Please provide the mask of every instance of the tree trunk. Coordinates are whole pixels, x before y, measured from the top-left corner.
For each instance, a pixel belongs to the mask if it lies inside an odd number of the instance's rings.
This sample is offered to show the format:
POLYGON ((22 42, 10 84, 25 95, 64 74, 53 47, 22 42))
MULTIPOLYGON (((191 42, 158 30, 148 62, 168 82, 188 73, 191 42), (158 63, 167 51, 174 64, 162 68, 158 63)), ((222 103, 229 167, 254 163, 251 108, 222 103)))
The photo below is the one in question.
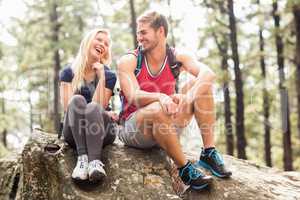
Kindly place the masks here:
POLYGON ((293 10, 295 23, 296 33, 296 50, 295 54, 296 66, 296 81, 297 99, 297 108, 298 122, 297 120, 298 136, 300 140, 300 4, 293 6, 293 10))
POLYGON ((54 86, 54 106, 53 110, 54 118, 54 123, 55 131, 59 133, 60 127, 60 122, 59 103, 59 85, 58 87, 59 81, 59 72, 61 67, 60 66, 60 58, 58 45, 59 43, 59 32, 60 26, 58 20, 57 5, 54 1, 51 8, 50 19, 50 20, 52 27, 52 41, 55 48, 54 49, 54 58, 53 56, 54 62, 54 78, 53 82, 54 86))
POLYGON ((218 39, 217 35, 213 32, 213 36, 217 45, 221 59, 221 68, 223 71, 224 75, 222 89, 223 87, 224 101, 224 114, 225 118, 226 142, 226 146, 227 154, 232 155, 234 154, 234 142, 232 125, 231 116, 230 92, 229 88, 229 84, 228 59, 228 39, 226 33, 221 33, 224 38, 222 38, 222 42, 219 42, 218 39))
POLYGON ((233 0, 228 0, 229 21, 231 46, 232 50, 232 57, 234 64, 235 79, 236 97, 236 128, 237 142, 237 146, 238 158, 247 159, 245 147, 246 149, 246 143, 244 123, 244 109, 243 90, 242 73, 239 67, 239 59, 238 48, 237 39, 236 22, 234 13, 234 9, 233 0))
POLYGON ((279 82, 281 113, 282 124, 283 138, 283 152, 284 150, 283 156, 284 168, 286 171, 293 170, 292 161, 291 134, 290 121, 289 117, 290 113, 289 108, 289 101, 287 88, 285 86, 284 62, 284 46, 281 35, 280 34, 280 17, 278 11, 278 6, 277 1, 273 1, 273 9, 272 13, 274 21, 275 29, 276 46, 277 52, 277 59, 279 75, 279 82))
MULTIPOLYGON (((265 43, 263 36, 263 28, 261 25, 259 29, 260 58, 260 63, 262 75, 263 83, 263 103, 264 123, 264 143, 265 159, 266 165, 271 167, 272 166, 271 149, 270 130, 269 111, 269 96, 268 92, 266 88, 266 67, 264 53, 265 53, 264 49, 265 43)), ((260 5, 260 1, 258 0, 257 3, 259 7, 260 5)))
POLYGON ((134 4, 134 0, 130 0, 129 3, 130 1, 130 6, 131 22, 131 27, 132 33, 134 44, 134 48, 136 48, 138 44, 136 34, 136 29, 137 31, 136 24, 136 14, 134 4))
MULTIPOLYGON (((7 135, 7 130, 5 127, 1 134, 1 141, 5 148, 6 146, 7 148, 7 139, 6 141, 7 135)), ((5 100, 6 99, 2 98, 2 107, 1 105, 2 109, 2 115, 5 116, 6 114, 5 104, 5 100)))
POLYGON ((169 28, 170 26, 169 30, 171 35, 171 46, 175 47, 176 46, 174 34, 173 29, 173 21, 171 13, 172 13, 171 10, 171 1, 169 0, 167 0, 167 2, 169 10, 169 20, 168 18, 169 22, 169 28))
POLYGON ((231 117, 231 113, 230 94, 228 78, 228 75, 226 74, 229 74, 228 69, 228 62, 227 64, 228 57, 227 52, 226 50, 224 57, 222 57, 222 63, 221 65, 222 69, 226 75, 226 77, 223 83, 224 103, 225 120, 226 138, 226 144, 227 154, 232 155, 234 154, 234 144, 233 131, 231 117))
POLYGON ((29 93, 30 95, 28 99, 29 106, 30 112, 30 132, 32 135, 33 129, 33 107, 31 99, 31 92, 29 93))

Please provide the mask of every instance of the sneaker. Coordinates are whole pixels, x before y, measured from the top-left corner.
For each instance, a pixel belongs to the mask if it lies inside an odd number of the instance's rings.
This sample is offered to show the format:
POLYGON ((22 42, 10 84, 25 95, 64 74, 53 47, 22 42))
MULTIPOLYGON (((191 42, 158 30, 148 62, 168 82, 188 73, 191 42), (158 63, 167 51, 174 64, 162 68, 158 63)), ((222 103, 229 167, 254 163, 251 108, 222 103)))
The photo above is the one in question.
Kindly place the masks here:
POLYGON ((212 181, 212 177, 210 176, 205 176, 200 170, 196 168, 196 166, 189 161, 188 162, 184 167, 183 167, 179 169, 179 175, 182 180, 186 185, 190 185, 192 189, 199 190, 203 189, 209 186, 209 185, 212 181))
POLYGON ((103 167, 104 167, 104 164, 99 160, 94 160, 90 162, 89 161, 88 170, 89 180, 93 182, 99 181, 106 176, 106 173, 103 167))
POLYGON ((76 180, 87 180, 88 178, 88 157, 85 153, 84 155, 78 156, 77 161, 76 167, 74 169, 72 173, 71 177, 76 180))
POLYGON ((227 178, 231 176, 232 174, 232 172, 227 169, 226 168, 222 157, 220 153, 214 148, 208 152, 206 153, 202 148, 202 151, 200 157, 200 158, 197 164, 211 171, 212 174, 220 178, 227 178))

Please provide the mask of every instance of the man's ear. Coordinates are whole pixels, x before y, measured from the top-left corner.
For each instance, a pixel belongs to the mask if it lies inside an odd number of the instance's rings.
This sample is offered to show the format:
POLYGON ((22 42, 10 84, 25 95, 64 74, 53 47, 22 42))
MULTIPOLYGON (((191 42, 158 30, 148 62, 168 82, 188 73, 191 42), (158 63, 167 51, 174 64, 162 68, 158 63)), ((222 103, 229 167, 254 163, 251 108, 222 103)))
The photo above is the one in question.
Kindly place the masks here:
POLYGON ((160 26, 158 30, 159 30, 159 33, 163 36, 165 36, 165 31, 163 27, 164 26, 160 26))

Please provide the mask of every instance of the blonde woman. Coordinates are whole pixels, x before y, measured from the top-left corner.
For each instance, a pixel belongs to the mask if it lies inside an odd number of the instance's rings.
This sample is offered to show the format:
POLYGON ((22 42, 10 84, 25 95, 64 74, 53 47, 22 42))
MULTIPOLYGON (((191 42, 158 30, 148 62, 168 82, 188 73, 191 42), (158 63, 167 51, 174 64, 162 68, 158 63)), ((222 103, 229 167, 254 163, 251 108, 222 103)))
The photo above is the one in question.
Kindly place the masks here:
POLYGON ((116 80, 116 75, 107 67, 111 60, 111 43, 109 31, 102 29, 95 29, 86 34, 82 41, 77 55, 72 65, 63 69, 60 75, 60 83, 61 101, 65 114, 63 128, 62 132, 64 139, 70 146, 76 150, 78 156, 76 166, 72 173, 72 178, 76 180, 83 180, 98 181, 106 176, 104 165, 101 161, 101 153, 103 146, 113 143, 115 137, 114 128, 114 121, 117 120, 116 115, 109 111, 109 100, 113 94, 113 90, 116 80))

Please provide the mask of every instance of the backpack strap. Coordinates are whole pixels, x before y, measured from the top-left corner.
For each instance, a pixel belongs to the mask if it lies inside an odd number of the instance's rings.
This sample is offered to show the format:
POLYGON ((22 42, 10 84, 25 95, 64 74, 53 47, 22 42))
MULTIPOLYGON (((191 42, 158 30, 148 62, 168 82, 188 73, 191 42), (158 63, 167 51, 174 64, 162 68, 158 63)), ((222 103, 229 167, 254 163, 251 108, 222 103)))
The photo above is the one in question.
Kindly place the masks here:
POLYGON ((137 65, 134 72, 134 73, 136 77, 139 73, 142 67, 142 63, 144 55, 144 53, 142 49, 142 46, 138 46, 137 51, 137 65))
POLYGON ((168 59, 169 65, 171 69, 171 71, 173 75, 176 80, 176 82, 178 78, 180 73, 180 69, 182 65, 182 63, 177 61, 176 60, 175 49, 171 47, 170 48, 168 44, 167 43, 167 48, 166 48, 168 59))

